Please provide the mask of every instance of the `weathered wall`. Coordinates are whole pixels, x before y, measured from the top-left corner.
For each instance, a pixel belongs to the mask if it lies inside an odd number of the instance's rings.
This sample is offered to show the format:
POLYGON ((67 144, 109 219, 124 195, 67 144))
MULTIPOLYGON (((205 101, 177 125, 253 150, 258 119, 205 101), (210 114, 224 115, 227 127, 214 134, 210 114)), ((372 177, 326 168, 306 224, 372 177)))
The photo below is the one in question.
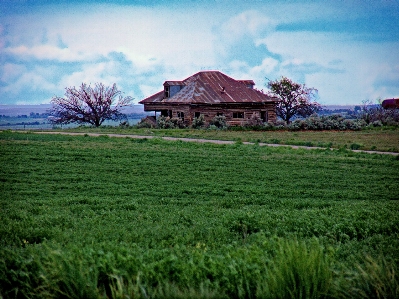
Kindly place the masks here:
POLYGON ((267 121, 271 123, 277 121, 274 104, 267 104, 251 106, 245 105, 242 106, 238 105, 209 106, 171 105, 160 104, 150 105, 145 105, 145 111, 153 111, 172 110, 172 117, 177 118, 178 116, 178 112, 183 112, 186 125, 191 125, 192 121, 197 113, 202 114, 206 122, 208 123, 216 116, 221 114, 225 116, 226 120, 229 125, 243 125, 254 116, 261 118, 261 112, 263 111, 267 113, 267 121), (233 118, 235 112, 240 112, 244 113, 244 118, 233 118))

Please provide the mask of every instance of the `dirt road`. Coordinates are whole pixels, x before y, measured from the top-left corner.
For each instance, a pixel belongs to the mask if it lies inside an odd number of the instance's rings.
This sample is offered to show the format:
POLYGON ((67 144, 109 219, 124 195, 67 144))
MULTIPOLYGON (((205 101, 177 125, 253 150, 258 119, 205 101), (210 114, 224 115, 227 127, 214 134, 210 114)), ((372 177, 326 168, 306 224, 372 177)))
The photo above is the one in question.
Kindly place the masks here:
MULTIPOLYGON (((164 140, 174 141, 193 142, 203 143, 224 144, 233 144, 237 142, 235 141, 203 139, 188 138, 168 137, 147 136, 137 135, 110 134, 88 133, 61 132, 49 131, 44 131, 42 132, 34 132, 37 134, 58 134, 63 135, 82 136, 86 135, 94 137, 99 137, 97 136, 105 135, 111 137, 123 138, 146 139, 160 138, 164 140)), ((326 148, 318 147, 299 146, 293 145, 272 144, 264 143, 257 143, 261 146, 282 147, 289 147, 295 149, 305 149, 309 150, 316 149, 324 149, 326 148)), ((370 151, 362 150, 351 150, 354 152, 358 152, 374 154, 385 154, 397 156, 399 155, 399 153, 393 152, 370 151)), ((253 145, 256 143, 248 142, 243 142, 243 144, 253 145)))

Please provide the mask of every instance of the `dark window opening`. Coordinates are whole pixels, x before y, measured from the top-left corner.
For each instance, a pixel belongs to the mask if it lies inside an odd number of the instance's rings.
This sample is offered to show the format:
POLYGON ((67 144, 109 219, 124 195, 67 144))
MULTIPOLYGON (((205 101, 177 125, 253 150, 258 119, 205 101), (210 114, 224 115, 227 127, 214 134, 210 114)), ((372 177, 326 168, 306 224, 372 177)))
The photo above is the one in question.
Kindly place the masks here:
POLYGON ((200 112, 195 112, 194 116, 195 118, 199 118, 201 114, 200 112))
POLYGON ((170 90, 169 86, 165 86, 164 92, 165 98, 169 98, 170 94, 170 90))
POLYGON ((161 110, 161 116, 168 117, 172 117, 172 110, 161 110))
POLYGON ((217 112, 217 116, 222 116, 225 115, 221 112, 217 112))
POLYGON ((267 122, 268 120, 268 115, 267 111, 261 111, 261 118, 263 122, 267 122))
POLYGON ((184 112, 177 112, 177 117, 183 121, 184 121, 184 112))
POLYGON ((233 118, 244 118, 244 112, 233 112, 233 118))

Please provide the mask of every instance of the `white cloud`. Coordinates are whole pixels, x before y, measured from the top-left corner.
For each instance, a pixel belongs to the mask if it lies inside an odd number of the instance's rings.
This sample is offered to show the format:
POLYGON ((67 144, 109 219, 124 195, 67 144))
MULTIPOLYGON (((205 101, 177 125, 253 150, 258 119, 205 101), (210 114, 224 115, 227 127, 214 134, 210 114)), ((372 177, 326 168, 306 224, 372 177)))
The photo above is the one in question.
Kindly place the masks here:
POLYGON ((249 35, 256 37, 260 34, 273 30, 276 24, 272 19, 258 11, 252 10, 248 10, 232 17, 221 26, 221 32, 224 38, 229 41, 233 41, 238 40, 244 36, 249 35))
POLYGON ((142 84, 144 85, 140 85, 140 89, 143 95, 147 96, 145 97, 151 96, 151 95, 156 93, 162 90, 162 85, 159 85, 159 87, 155 87, 152 85, 148 85, 142 84))
POLYGON ((43 60, 55 60, 60 62, 64 62, 81 61, 88 60, 96 58, 95 56, 89 53, 75 52, 67 48, 62 49, 52 45, 48 45, 37 45, 32 47, 28 47, 24 45, 19 46, 15 47, 7 47, 4 49, 4 53, 17 57, 21 60, 28 60, 32 59, 43 60))
POLYGON ((55 85, 43 76, 33 71, 31 71, 22 74, 17 80, 0 89, 1 92, 14 94, 14 95, 26 90, 35 91, 51 91, 57 88, 55 85))
POLYGON ((390 44, 355 41, 345 34, 329 33, 295 32, 291 33, 276 32, 261 40, 270 50, 281 55, 282 59, 280 70, 285 75, 319 89, 321 101, 328 103, 359 103, 364 99, 384 96, 383 89, 376 89, 374 85, 379 76, 385 77, 388 72, 394 77, 397 72, 392 65, 398 65, 399 58, 389 49, 399 48, 399 44, 390 44), (384 68, 380 67, 387 61, 391 62, 384 68))
POLYGON ((3 67, 0 68, 1 75, 0 80, 5 83, 11 83, 24 73, 25 73, 27 69, 24 65, 12 63, 5 63, 3 67))
POLYGON ((0 21, 0 60, 3 65, 0 78, 5 85, 0 90, 2 96, 27 90, 34 90, 59 94, 68 86, 77 86, 84 82, 90 83, 101 82, 108 84, 117 83, 120 88, 138 100, 160 90, 164 80, 181 80, 200 70, 217 69, 236 79, 253 79, 259 88, 263 88, 267 77, 273 80, 283 75, 320 90, 321 101, 332 103, 357 103, 365 98, 384 96, 397 96, 399 77, 399 59, 394 49, 399 48, 399 43, 371 43, 357 41, 353 35, 328 32, 281 31, 279 25, 297 22, 344 19, 350 5, 342 9, 337 5, 326 5, 322 3, 263 3, 257 2, 256 6, 241 2, 234 5, 218 3, 207 6, 186 4, 148 8, 141 6, 91 5, 45 6, 31 13, 9 16, 0 21))

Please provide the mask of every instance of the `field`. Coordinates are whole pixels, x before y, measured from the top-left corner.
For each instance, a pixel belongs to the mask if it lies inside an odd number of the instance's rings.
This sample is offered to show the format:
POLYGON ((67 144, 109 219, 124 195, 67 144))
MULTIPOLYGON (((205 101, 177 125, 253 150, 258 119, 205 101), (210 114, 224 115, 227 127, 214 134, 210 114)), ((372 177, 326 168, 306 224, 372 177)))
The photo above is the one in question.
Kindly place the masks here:
MULTIPOLYGON (((158 139, 139 139, 0 132, 0 139, 0 205, 0 297, 9 298, 304 298, 392 298, 399 296, 399 209, 398 198, 399 161, 398 156, 357 153, 342 149, 336 151, 262 147, 242 144, 223 145, 170 142, 158 139)), ((241 137, 227 136, 233 140, 246 141, 241 137)), ((377 145, 388 143, 375 141, 377 145)))
POLYGON ((166 136, 188 138, 200 138, 209 139, 232 140, 246 142, 253 142, 270 143, 290 145, 299 145, 323 147, 355 149, 385 151, 399 152, 399 128, 395 127, 387 127, 367 129, 359 131, 298 131, 276 130, 264 131, 236 130, 240 128, 227 130, 187 129, 158 129, 154 130, 150 129, 121 128, 109 127, 101 127, 99 128, 75 128, 65 131, 80 132, 130 134, 154 136, 166 136))

